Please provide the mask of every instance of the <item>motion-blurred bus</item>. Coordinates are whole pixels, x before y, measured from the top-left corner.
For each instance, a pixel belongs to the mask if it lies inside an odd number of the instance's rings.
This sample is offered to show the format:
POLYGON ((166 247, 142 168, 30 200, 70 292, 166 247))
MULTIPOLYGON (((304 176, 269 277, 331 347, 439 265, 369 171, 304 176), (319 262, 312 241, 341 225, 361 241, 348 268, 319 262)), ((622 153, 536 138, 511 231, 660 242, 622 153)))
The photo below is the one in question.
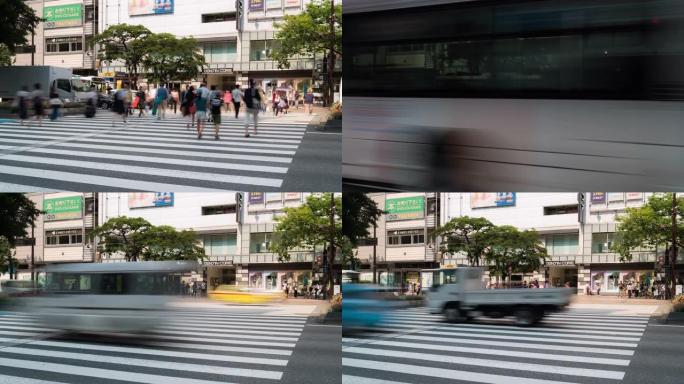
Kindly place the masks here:
POLYGON ((600 190, 674 190, 684 188, 684 169, 680 165, 684 150, 684 0, 348 0, 344 7, 344 64, 346 105, 343 132, 343 186, 367 190, 511 190, 576 190, 579 184, 600 190))

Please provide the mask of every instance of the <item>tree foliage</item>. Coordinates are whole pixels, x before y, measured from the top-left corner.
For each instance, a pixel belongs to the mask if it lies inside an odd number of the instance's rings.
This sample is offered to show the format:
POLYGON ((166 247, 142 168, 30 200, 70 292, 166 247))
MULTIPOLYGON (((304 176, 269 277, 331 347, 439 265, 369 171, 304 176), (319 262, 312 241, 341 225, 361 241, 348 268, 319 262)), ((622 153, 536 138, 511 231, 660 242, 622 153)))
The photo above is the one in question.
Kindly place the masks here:
POLYGON ((343 233, 347 238, 353 247, 357 246, 358 239, 371 237, 369 228, 377 224, 377 220, 385 213, 383 210, 379 209, 377 203, 370 198, 365 193, 353 191, 355 192, 345 192, 342 197, 342 221, 343 233))
POLYGON ((204 249, 198 242, 196 233, 191 230, 178 231, 173 226, 153 226, 141 234, 143 246, 142 256, 144 260, 152 261, 173 260, 189 260, 193 261, 202 260, 206 257, 204 249))
POLYGON ((454 218, 443 226, 436 229, 433 236, 442 236, 441 247, 442 254, 453 255, 461 253, 465 254, 470 265, 479 266, 482 262, 485 249, 487 246, 487 232, 495 226, 490 221, 484 218, 463 216, 454 218))
POLYGON ((14 257, 16 253, 12 244, 6 237, 0 235, 0 275, 11 271, 11 265, 17 265, 17 261, 14 257))
POLYGON ((149 74, 148 77, 152 81, 164 84, 173 81, 187 81, 197 77, 202 69, 206 64, 204 55, 200 53, 197 42, 194 38, 177 38, 173 35, 168 33, 152 34, 146 40, 145 44, 147 53, 143 56, 142 62, 143 66, 149 74))
POLYGON ((0 236, 4 237, 10 244, 14 244, 17 238, 23 238, 28 236, 27 228, 32 226, 42 211, 35 206, 35 203, 23 194, 19 193, 0 193, 0 236))
POLYGON ((492 275, 504 277, 504 278, 513 273, 530 273, 539 269, 548 256, 547 252, 538 234, 535 230, 530 230, 520 231, 516 227, 504 225, 506 226, 495 226, 489 229, 482 235, 486 246, 484 250, 484 258, 492 275))
POLYGON ((0 67, 7 66, 11 66, 12 64, 12 53, 7 46, 1 43, 0 44, 0 67))
POLYGON ((148 51, 146 40, 152 35, 152 31, 141 25, 118 24, 111 26, 93 38, 94 43, 100 44, 99 59, 110 62, 118 60, 124 61, 131 85, 135 87, 143 59, 148 51))
POLYGON ((28 44, 27 37, 30 33, 34 32, 36 27, 42 19, 36 15, 35 11, 23 0, 2 0, 0 3, 0 45, 4 45, 13 54, 17 46, 28 44))

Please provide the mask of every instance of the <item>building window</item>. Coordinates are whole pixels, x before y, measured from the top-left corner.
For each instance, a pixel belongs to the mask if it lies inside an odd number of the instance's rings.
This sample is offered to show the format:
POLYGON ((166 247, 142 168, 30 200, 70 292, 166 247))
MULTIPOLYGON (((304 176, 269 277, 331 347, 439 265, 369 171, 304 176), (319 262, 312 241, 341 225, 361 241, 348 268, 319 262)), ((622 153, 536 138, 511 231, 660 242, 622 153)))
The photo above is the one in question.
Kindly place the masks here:
POLYGON ((93 214, 94 210, 94 198, 92 197, 85 199, 85 210, 86 214, 93 214))
POLYGON ((216 235, 203 235, 201 238, 204 245, 205 252, 207 256, 220 256, 233 255, 237 253, 237 234, 218 234, 216 235))
POLYGON ((236 213, 236 207, 235 203, 230 205, 224 205, 214 206, 202 207, 202 216, 211 215, 218 215, 236 213))
POLYGON ((205 60, 209 63, 216 63, 235 62, 237 59, 237 45, 236 41, 225 41, 221 42, 209 42, 201 44, 201 47, 205 57, 205 60))
POLYGON ((359 238, 357 241, 357 246, 371 246, 376 245, 377 239, 371 238, 359 238))
POLYGON ((592 233, 592 253, 607 253, 612 251, 612 247, 614 239, 614 233, 592 233))
POLYGON ((250 61, 261 61, 270 60, 273 50, 277 48, 278 44, 277 40, 252 40, 250 43, 250 61))
POLYGON ((544 207, 544 215, 553 215, 574 214, 578 214, 578 207, 577 203, 572 205, 552 206, 548 207, 544 207))
POLYGON ((86 22, 90 22, 94 20, 94 6, 92 5, 88 5, 90 6, 85 6, 84 11, 85 16, 85 20, 86 22))
POLYGON ((79 37, 70 37, 50 38, 46 39, 46 49, 45 47, 47 53, 58 53, 81 52, 83 49, 83 44, 82 37, 78 36, 79 37))
POLYGON ((223 13, 202 14, 202 23, 222 22, 231 21, 236 21, 236 12, 221 12, 223 13))
POLYGON ((387 238, 387 244, 395 246, 408 245, 419 245, 425 243, 425 238, 424 229, 413 229, 411 230, 404 230, 388 231, 387 238))
POLYGON ((548 254, 552 256, 557 255, 575 255, 578 253, 579 239, 579 234, 550 234, 545 236, 543 238, 548 254))
POLYGON ((250 253, 266 253, 270 252, 269 247, 273 238, 273 233, 269 232, 264 233, 250 233, 250 253))
POLYGON ((437 202, 436 198, 429 198, 426 200, 427 206, 427 213, 428 215, 437 213, 436 212, 437 206, 437 202))
POLYGON ((84 242, 83 241, 82 229, 71 229, 67 230, 49 231, 45 233, 45 244, 48 246, 79 245, 84 242))

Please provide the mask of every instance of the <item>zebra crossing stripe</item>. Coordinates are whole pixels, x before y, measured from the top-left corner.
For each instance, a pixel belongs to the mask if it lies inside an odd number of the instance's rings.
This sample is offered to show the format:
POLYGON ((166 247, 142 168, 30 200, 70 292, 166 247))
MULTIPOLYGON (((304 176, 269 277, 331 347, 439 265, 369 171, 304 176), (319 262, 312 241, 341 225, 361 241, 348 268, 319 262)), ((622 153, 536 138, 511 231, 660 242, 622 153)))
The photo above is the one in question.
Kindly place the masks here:
POLYGON ((351 367, 392 372, 415 375, 417 374, 425 376, 463 381, 470 381, 479 383, 496 384, 575 384, 570 382, 529 378, 473 372, 467 371, 447 369, 387 362, 377 363, 379 362, 342 357, 342 365, 351 367))
MULTIPOLYGON (((510 340, 519 340, 552 343, 577 344, 583 345, 587 343, 587 340, 565 339, 560 340, 556 338, 535 337, 523 336, 500 335, 492 334, 475 334, 468 332, 456 332, 432 330, 423 330, 423 334, 451 336, 472 337, 497 339, 510 340)), ((604 341, 591 341, 592 345, 610 346, 632 348, 638 345, 635 343, 604 341)))
POLYGON ((285 337, 281 336, 259 335, 247 335, 242 332, 235 331, 233 332, 222 332, 219 336, 215 333, 208 332, 194 331, 188 331, 180 332, 168 330, 169 331, 159 330, 154 330, 149 333, 156 334, 162 334, 185 335, 204 336, 219 339, 217 338, 224 337, 230 337, 244 339, 269 340, 284 341, 291 341, 296 342, 298 339, 298 337, 285 337))
POLYGON ((0 374, 0 384, 55 384, 55 382, 53 381, 40 380, 40 379, 27 378, 15 376, 0 374))
MULTIPOLYGON (((300 336, 302 332, 297 332, 277 330, 254 330, 253 327, 242 327, 244 328, 216 329, 213 328, 209 329, 205 329, 204 332, 210 334, 227 335, 231 335, 237 330, 239 330, 241 334, 260 335, 292 336, 300 336)), ((168 325, 164 325, 155 329, 174 330, 191 330, 196 329, 196 326, 168 325)))
POLYGON ((410 384, 401 382, 384 380, 378 379, 368 378, 350 375, 346 375, 342 374, 342 384, 410 384))

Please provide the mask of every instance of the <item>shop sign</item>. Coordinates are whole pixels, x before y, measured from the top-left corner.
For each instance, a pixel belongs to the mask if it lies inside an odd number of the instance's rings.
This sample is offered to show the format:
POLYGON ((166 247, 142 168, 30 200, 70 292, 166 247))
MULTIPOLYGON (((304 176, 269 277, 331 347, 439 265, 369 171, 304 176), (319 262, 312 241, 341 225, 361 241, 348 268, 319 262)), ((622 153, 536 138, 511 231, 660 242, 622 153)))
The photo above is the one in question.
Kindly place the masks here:
POLYGON ((128 8, 129 16, 149 15, 160 14, 172 14, 174 9, 174 0, 129 0, 128 4, 129 4, 128 8))
POLYGON ((174 205, 174 192, 147 192, 143 193, 128 193, 128 204, 129 208, 159 207, 166 207, 174 205))
POLYGON ((213 266, 233 266, 233 264, 232 260, 215 261, 211 261, 205 260, 201 263, 204 265, 213 266))
POLYGON ((269 9, 278 9, 282 8, 282 0, 266 0, 266 8, 269 9))
POLYGON ((424 218, 424 213, 425 209, 424 204, 424 196, 416 196, 411 197, 388 199, 386 201, 385 208, 387 212, 386 217, 386 221, 412 220, 424 218))
POLYGON ((626 199, 629 200, 642 200, 643 198, 643 193, 641 192, 627 192, 626 195, 626 199))
POLYGON ((546 265, 549 266, 575 266, 575 262, 571 260, 567 260, 561 261, 555 260, 557 261, 546 261, 546 265))
POLYGON ((301 5, 301 0, 285 0, 285 7, 300 7, 301 5))
POLYGON ((45 29, 49 29, 78 26, 82 25, 82 4, 67 4, 69 5, 47 6, 43 9, 43 18, 45 19, 44 26, 45 29))
POLYGON ((284 199, 287 200, 300 200, 302 194, 299 192, 286 192, 285 195, 284 199))
POLYGON ((249 0, 249 6, 248 8, 250 12, 261 11, 265 10, 264 9, 264 0, 249 0))
POLYGON ((266 193, 266 201, 268 202, 281 201, 282 198, 281 193, 277 192, 270 192, 266 193))
POLYGON ((248 197, 249 204, 263 204, 264 202, 264 193, 262 192, 249 192, 249 199, 248 197))
POLYGON ((594 204, 605 204, 606 200, 606 193, 604 192, 591 192, 591 203, 594 204))
POLYGON ((234 69, 230 68, 205 68, 202 73, 204 74, 208 74, 227 73, 232 73, 234 69))
POLYGON ((44 218, 45 221, 50 221, 65 220, 78 219, 82 218, 82 196, 71 196, 67 197, 50 199, 45 199, 43 203, 43 210, 46 212, 44 218))
POLYGON ((471 208, 475 209, 475 208, 498 207, 515 206, 516 198, 516 192, 497 192, 493 193, 470 193, 471 203, 471 208))

